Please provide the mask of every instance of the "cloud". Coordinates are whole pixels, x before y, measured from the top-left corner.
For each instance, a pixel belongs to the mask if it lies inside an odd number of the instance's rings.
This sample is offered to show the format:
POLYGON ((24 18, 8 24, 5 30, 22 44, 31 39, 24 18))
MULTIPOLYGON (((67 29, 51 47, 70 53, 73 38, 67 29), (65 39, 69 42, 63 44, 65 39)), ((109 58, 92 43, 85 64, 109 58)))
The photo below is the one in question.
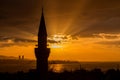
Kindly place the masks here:
MULTIPOLYGON (((18 31, 19 30, 35 34, 36 34, 36 30, 38 26, 37 24, 39 23, 39 18, 38 14, 40 14, 40 7, 41 1, 42 0, 0 0, 0 35, 4 35, 4 33, 6 34, 11 34, 12 37, 13 34, 10 33, 13 33, 13 31, 15 36, 18 31), (17 28, 18 30, 16 30, 17 28)), ((7 36, 9 35, 5 35, 7 36)))
MULTIPOLYGON (((105 38, 114 39, 119 37, 117 36, 113 36, 105 35, 99 36, 101 35, 93 35, 96 34, 106 33, 109 34, 119 34, 120 32, 120 22, 119 24, 120 18, 120 9, 119 0, 81 0, 69 1, 68 3, 68 0, 53 0, 51 1, 48 0, 44 1, 44 9, 48 32, 54 32, 51 30, 56 29, 56 33, 57 32, 63 31, 63 29, 66 29, 66 33, 73 35, 70 33, 74 33, 73 36, 77 36, 79 35, 82 37, 93 37, 97 36, 102 37, 104 36, 105 38)), ((4 39, 3 38, 0 40, 8 40, 7 38, 8 38, 14 42, 16 43, 21 42, 32 42, 31 39, 27 39, 26 41, 25 37, 34 36, 37 34, 37 30, 39 25, 39 21, 41 8, 41 0, 1 0, 0 3, 0 35, 5 36, 7 37, 4 39), (7 36, 11 36, 13 38, 10 38, 7 36), (16 37, 18 38, 14 38, 14 37, 16 37)), ((52 39, 49 39, 48 42, 53 43, 58 43, 58 42, 52 39)), ((71 38, 76 38, 74 37, 73 37, 71 38)))
POLYGON ((96 47, 94 46, 98 47, 102 47, 100 46, 105 47, 111 47, 120 48, 120 33, 116 34, 111 34, 113 33, 110 34, 106 33, 108 34, 104 33, 100 33, 98 34, 94 34, 90 37, 86 37, 76 36, 72 37, 72 40, 71 41, 74 46, 74 43, 78 43, 76 44, 80 45, 90 46, 93 47, 91 46, 96 47))
MULTIPOLYGON (((16 45, 21 46, 26 46, 29 42, 30 44, 29 45, 33 43, 35 43, 33 44, 37 43, 37 40, 28 39, 16 37, 12 37, 0 36, 0 47, 8 47, 16 45)), ((55 35, 48 37, 48 40, 47 40, 49 44, 61 44, 69 42, 71 39, 72 41, 72 37, 70 35, 66 35, 58 34, 59 35, 55 35)))
POLYGON ((50 36, 48 38, 48 43, 52 44, 56 43, 54 44, 66 43, 72 40, 72 36, 70 35, 58 34, 50 36))
POLYGON ((0 11, 1 11, 0 15, 6 15, 12 19, 13 18, 20 17, 24 17, 22 16, 26 17, 29 16, 29 15, 34 13, 36 9, 37 6, 38 8, 38 4, 42 3, 39 1, 41 0, 16 0, 18 1, 14 0, 0 0, 0 11))
MULTIPOLYGON (((119 20, 120 22, 120 17, 113 17, 115 18, 111 18, 106 20, 100 20, 96 19, 96 21, 91 24, 87 25, 89 26, 85 25, 86 26, 88 27, 78 32, 77 35, 80 35, 84 37, 88 37, 93 35, 94 34, 105 33, 110 34, 114 34, 112 33, 116 34, 120 33, 120 26, 119 28, 120 25, 119 20)), ((89 23, 89 19, 88 21, 87 19, 88 23, 87 21, 86 24, 89 23)))
POLYGON ((38 42, 36 40, 32 40, 28 39, 18 38, 8 37, 0 36, 0 47, 8 47, 16 45, 19 46, 25 46, 29 43, 32 43, 30 44, 35 43, 38 42))
POLYGON ((97 34, 92 34, 96 37, 99 37, 105 39, 120 39, 120 34, 110 34, 101 33, 97 34))
POLYGON ((97 42, 97 44, 106 45, 110 47, 110 46, 113 47, 111 46, 120 47, 120 34, 109 34, 102 33, 98 34, 94 34, 95 37, 100 39, 96 42, 95 41, 95 45, 97 42))
POLYGON ((51 39, 48 39, 48 43, 52 44, 56 43, 60 43, 60 41, 56 41, 51 39))
POLYGON ((80 35, 84 37, 90 37, 94 34, 103 33, 119 33, 120 31, 120 26, 119 28, 120 24, 119 22, 120 20, 120 4, 119 6, 120 1, 118 0, 96 0, 98 1, 94 0, 90 0, 89 3, 88 3, 84 6, 84 10, 83 8, 80 14, 79 12, 79 14, 74 22, 73 22, 71 27, 69 28, 73 30, 70 31, 73 32, 73 31, 77 33, 74 35, 80 35))
POLYGON ((36 40, 33 40, 20 38, 8 37, 0 36, 0 41, 4 41, 5 42, 9 40, 12 40, 14 42, 36 42, 36 40))
POLYGON ((120 48, 120 41, 100 41, 102 42, 97 42, 97 44, 99 44, 106 45, 110 47, 114 46, 120 48))

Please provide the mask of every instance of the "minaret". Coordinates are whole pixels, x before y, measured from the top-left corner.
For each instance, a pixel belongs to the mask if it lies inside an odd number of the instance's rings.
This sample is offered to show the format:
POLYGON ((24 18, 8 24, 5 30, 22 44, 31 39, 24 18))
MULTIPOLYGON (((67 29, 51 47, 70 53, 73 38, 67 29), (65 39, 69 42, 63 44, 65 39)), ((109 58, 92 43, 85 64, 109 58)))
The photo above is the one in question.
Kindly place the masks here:
POLYGON ((48 59, 50 51, 50 48, 47 48, 47 33, 46 29, 45 20, 43 12, 43 8, 42 11, 42 12, 40 24, 38 34, 38 45, 36 49, 35 47, 35 54, 37 63, 36 64, 37 71, 38 75, 38 79, 41 80, 48 80, 48 59))

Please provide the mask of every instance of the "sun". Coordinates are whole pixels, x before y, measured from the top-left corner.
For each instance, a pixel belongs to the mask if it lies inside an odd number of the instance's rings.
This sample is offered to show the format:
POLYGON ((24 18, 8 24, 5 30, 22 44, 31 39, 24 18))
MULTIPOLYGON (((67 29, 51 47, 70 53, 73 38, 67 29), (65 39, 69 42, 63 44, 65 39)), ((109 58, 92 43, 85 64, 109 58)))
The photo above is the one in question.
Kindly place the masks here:
POLYGON ((69 35, 62 34, 58 33, 60 34, 55 34, 49 37, 48 38, 48 43, 50 48, 63 48, 65 43, 69 42, 71 40, 71 36, 69 35))
POLYGON ((54 48, 62 48, 63 46, 64 45, 60 45, 54 44, 49 47, 54 48))

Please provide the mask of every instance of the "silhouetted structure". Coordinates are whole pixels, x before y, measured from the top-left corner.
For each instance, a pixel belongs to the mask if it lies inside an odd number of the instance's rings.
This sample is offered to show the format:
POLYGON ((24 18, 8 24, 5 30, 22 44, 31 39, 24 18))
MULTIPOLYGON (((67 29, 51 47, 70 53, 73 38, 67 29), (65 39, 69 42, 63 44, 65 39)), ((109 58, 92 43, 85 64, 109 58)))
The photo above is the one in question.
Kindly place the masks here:
POLYGON ((18 56, 19 60, 24 60, 24 55, 20 56, 22 55, 20 55, 18 56))
POLYGON ((37 68, 37 72, 39 77, 38 76, 39 80, 47 80, 48 78, 48 59, 50 51, 50 48, 47 48, 47 34, 45 22, 43 11, 43 10, 42 8, 42 12, 41 19, 39 28, 38 37, 38 46, 39 47, 35 48, 35 54, 37 61, 37 66, 36 64, 37 68))
POLYGON ((21 56, 19 55, 18 57, 20 61, 21 57, 21 56))
POLYGON ((22 60, 24 60, 24 55, 22 55, 22 60))

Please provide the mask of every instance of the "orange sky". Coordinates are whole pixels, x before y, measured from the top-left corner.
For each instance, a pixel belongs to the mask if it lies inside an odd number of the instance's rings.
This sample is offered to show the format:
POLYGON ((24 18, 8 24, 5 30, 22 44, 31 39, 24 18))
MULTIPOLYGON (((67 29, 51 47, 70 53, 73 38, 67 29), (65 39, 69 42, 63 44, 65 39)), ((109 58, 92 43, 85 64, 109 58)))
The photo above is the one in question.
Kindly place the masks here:
POLYGON ((25 58, 34 59, 35 59, 34 54, 34 50, 35 46, 37 43, 37 36, 40 19, 41 13, 41 5, 42 3, 43 4, 44 10, 45 20, 48 33, 48 43, 53 47, 51 47, 51 51, 49 59, 52 60, 67 60, 88 61, 120 61, 120 52, 119 54, 120 48, 120 4, 119 6, 120 1, 118 0, 65 0, 45 0, 41 3, 41 0, 1 0, 0 3, 0 55, 11 56, 13 56, 17 57, 20 55, 25 55, 25 58), (56 44, 57 41, 51 36, 57 34, 63 34, 66 36, 72 36, 69 38, 63 39, 61 42, 56 44))
MULTIPOLYGON (((112 42, 118 40, 119 40, 119 38, 117 39, 109 39, 105 38, 105 35, 109 35, 107 34, 103 34, 104 38, 92 37, 94 38, 85 38, 77 37, 79 38, 69 40, 66 42, 62 41, 61 43, 54 44, 56 43, 50 43, 51 52, 50 55, 49 60, 67 60, 84 61, 120 61, 119 55, 120 57, 119 50, 120 50, 119 46, 110 44, 106 44, 108 43, 107 42, 112 42), (101 43, 102 41, 103 43, 101 43), (105 44, 104 43, 105 42, 106 42, 105 44)), ((0 51, 1 55, 11 56, 15 56, 18 57, 18 55, 23 55, 26 57, 24 58, 35 59, 34 52, 35 45, 36 43, 34 42, 32 43, 25 43, 27 44, 23 46, 22 44, 20 45, 15 45, 8 47, 1 48, 0 51)), ((112 34, 111 35, 112 37, 112 34)))

